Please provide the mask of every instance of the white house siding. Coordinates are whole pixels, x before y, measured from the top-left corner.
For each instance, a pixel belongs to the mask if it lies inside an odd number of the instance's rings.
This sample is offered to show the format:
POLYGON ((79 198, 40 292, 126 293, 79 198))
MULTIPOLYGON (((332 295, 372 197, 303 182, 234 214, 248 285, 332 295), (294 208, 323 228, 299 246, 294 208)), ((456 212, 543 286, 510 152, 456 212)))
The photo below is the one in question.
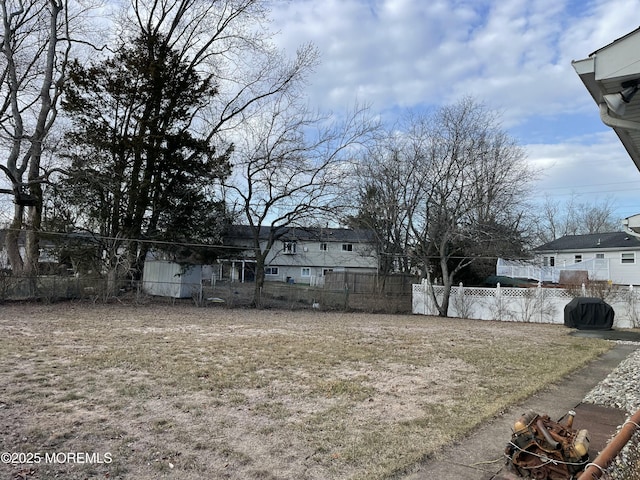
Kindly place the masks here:
POLYGON ((322 242, 296 241, 296 248, 295 253, 288 253, 283 245, 288 242, 277 241, 266 261, 266 266, 279 269, 277 275, 265 274, 265 281, 285 281, 289 280, 295 283, 309 284, 315 282, 324 275, 327 270, 337 271, 372 272, 377 271, 377 255, 371 244, 347 242, 322 242), (343 245, 350 245, 351 251, 343 250, 343 245), (321 250, 321 245, 326 245, 326 250, 321 250))
POLYGON ((536 263, 542 266, 552 265, 551 258, 555 260, 553 267, 557 269, 569 269, 574 270, 581 267, 581 263, 585 266, 584 270, 588 271, 590 280, 607 280, 619 285, 640 285, 640 238, 623 231, 579 235, 567 235, 551 241, 535 249, 536 263), (634 259, 633 263, 622 263, 622 254, 634 259), (581 262, 575 263, 577 254, 581 257, 581 262))
MULTIPOLYGON (((598 274, 594 276, 590 276, 590 280, 606 280, 619 285, 640 285, 640 252, 632 250, 620 251, 578 251, 571 253, 560 253, 553 255, 555 258, 555 268, 560 269, 566 266, 571 266, 572 269, 579 268, 579 264, 575 264, 575 255, 582 255, 582 261, 585 265, 596 258, 596 254, 602 255, 607 264, 605 268, 598 268, 598 274), (622 253, 634 253, 635 259, 635 263, 622 263, 622 253)), ((552 254, 547 254, 543 256, 548 256, 552 254)))
MULTIPOLYGON (((265 281, 289 281, 316 285, 321 284, 326 270, 374 273, 378 271, 378 259, 371 232, 345 229, 320 228, 305 229, 293 228, 286 228, 280 239, 275 241, 265 261, 265 281), (295 242, 295 254, 287 245, 295 242), (342 247, 349 244, 349 248, 342 247)), ((234 264, 237 268, 244 260, 247 264, 247 268, 251 268, 255 260, 250 233, 247 226, 234 226, 225 241, 227 245, 238 248, 237 258, 223 260, 224 278, 229 278, 233 281, 245 281, 238 275, 231 275, 234 264)), ((266 249, 266 239, 269 233, 266 226, 261 233, 261 249, 266 249)))

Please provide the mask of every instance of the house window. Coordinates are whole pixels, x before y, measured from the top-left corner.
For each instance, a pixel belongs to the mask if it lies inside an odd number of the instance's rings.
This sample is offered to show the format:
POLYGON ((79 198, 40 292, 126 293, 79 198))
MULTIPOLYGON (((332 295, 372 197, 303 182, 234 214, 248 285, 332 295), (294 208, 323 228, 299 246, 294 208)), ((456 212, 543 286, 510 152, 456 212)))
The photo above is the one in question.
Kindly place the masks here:
POLYGON ((304 277, 310 277, 311 275, 311 269, 307 267, 303 267, 302 269, 301 267, 301 276, 304 277))
POLYGON ((582 255, 580 254, 576 254, 574 257, 574 263, 581 263, 582 261, 582 255))
POLYGON ((555 265, 555 258, 554 256, 546 257, 547 256, 543 257, 543 266, 548 267, 554 267, 555 265))
POLYGON ((333 271, 334 270, 330 268, 327 268, 323 269, 323 275, 326 275, 328 273, 333 271))
POLYGON ((265 267, 265 275, 278 275, 279 273, 278 267, 265 267))
POLYGON ((598 259, 604 259, 605 257, 603 253, 597 253, 595 258, 598 259))
POLYGON ((621 263, 624 264, 635 264, 635 254, 636 253, 633 252, 629 253, 621 253, 621 263))
POLYGON ((320 251, 327 251, 328 249, 327 243, 320 243, 320 251))
POLYGON ((346 251, 350 252, 353 251, 353 244, 342 244, 342 251, 346 251))
POLYGON ((296 243, 294 242, 284 242, 284 247, 283 252, 286 254, 295 254, 296 252, 296 243))

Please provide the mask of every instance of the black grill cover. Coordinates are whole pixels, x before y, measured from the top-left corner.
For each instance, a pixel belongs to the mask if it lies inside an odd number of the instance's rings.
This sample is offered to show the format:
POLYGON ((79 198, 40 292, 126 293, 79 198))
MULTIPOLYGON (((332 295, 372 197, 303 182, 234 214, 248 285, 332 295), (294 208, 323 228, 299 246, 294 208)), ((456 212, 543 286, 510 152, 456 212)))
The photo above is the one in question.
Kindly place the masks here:
POLYGON ((564 325, 573 328, 589 330, 609 330, 613 327, 614 315, 615 313, 612 307, 601 299, 588 297, 576 297, 564 307, 564 325))

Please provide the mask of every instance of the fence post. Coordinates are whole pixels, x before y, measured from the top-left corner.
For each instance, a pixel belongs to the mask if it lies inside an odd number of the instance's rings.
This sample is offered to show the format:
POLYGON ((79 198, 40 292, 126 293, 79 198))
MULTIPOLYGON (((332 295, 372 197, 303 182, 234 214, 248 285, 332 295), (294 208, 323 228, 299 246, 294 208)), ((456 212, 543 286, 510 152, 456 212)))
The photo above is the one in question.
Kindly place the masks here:
POLYGON ((427 309, 428 311, 427 304, 428 286, 425 278, 422 280, 423 292, 423 305, 424 315, 427 315, 427 309))
POLYGON ((628 313, 632 328, 636 327, 638 323, 638 315, 636 309, 636 296, 633 285, 631 283, 629 286, 629 300, 628 305, 629 311, 628 313))
POLYGON ((348 311, 349 307, 349 286, 347 282, 345 282, 345 303, 344 310, 347 311, 348 311))
POLYGON ((585 297, 587 296, 586 287, 584 283, 582 283, 582 296, 585 297))
POLYGON ((542 282, 538 281, 536 292, 536 295, 537 299, 536 304, 539 310, 539 322, 543 324, 543 299, 542 297, 543 293, 542 286, 542 282))
POLYGON ((503 304, 501 288, 500 282, 496 283, 496 301, 497 309, 496 316, 495 320, 500 320, 501 322, 503 315, 503 304))

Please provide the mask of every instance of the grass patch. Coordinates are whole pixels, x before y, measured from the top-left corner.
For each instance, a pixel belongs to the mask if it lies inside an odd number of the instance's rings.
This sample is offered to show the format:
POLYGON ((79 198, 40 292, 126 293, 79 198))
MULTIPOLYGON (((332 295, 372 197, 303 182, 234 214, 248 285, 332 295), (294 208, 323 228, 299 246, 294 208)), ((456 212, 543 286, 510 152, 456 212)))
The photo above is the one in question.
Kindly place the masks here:
MULTIPOLYGON (((8 451, 70 451, 112 453, 113 463, 72 468, 68 465, 34 466, 40 477, 78 479, 93 475, 112 478, 215 478, 238 479, 297 478, 386 479, 403 472, 497 413, 573 371, 610 348, 609 342, 570 336, 563 326, 472 321, 423 317, 333 313, 233 310, 179 306, 146 307, 71 304, 63 305, 4 305, 0 323, 4 333, 1 357, 0 440, 8 451)), ((0 476, 10 478, 18 467, 1 465, 0 476)))

